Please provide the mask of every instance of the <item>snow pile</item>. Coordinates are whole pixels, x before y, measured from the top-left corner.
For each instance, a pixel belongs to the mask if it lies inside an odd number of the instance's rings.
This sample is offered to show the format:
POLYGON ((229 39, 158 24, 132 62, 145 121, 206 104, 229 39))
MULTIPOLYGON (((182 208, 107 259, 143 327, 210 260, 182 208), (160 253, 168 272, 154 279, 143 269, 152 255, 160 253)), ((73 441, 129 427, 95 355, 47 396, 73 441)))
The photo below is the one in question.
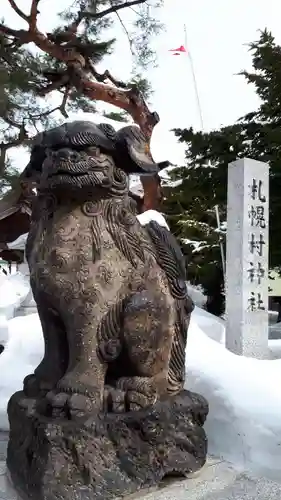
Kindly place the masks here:
POLYGON ((18 272, 12 275, 5 276, 3 273, 4 279, 1 275, 0 288, 0 315, 10 319, 14 316, 15 311, 25 299, 29 292, 30 288, 29 279, 18 272))
MULTIPOLYGON (((239 466, 278 480, 281 472, 281 389, 278 383, 281 377, 281 360, 261 361, 237 356, 227 351, 222 343, 224 335, 224 326, 222 321, 196 307, 191 318, 187 348, 187 388, 203 395, 209 400, 210 412, 206 425, 209 442, 209 453, 222 457, 239 466), (213 338, 209 338, 210 333, 213 338)), ((9 398, 14 391, 21 389, 24 376, 32 372, 39 363, 43 354, 43 341, 41 327, 37 313, 29 316, 15 318, 9 321, 9 340, 4 351, 0 356, 0 428, 8 429, 6 406, 9 398)))
MULTIPOLYGON (((213 340, 219 343, 225 344, 225 321, 220 318, 216 317, 208 312, 204 310, 199 307, 195 306, 194 310, 191 317, 190 327, 192 330, 194 326, 199 327, 204 333, 206 335, 213 340)), ((190 287, 187 289, 190 290, 190 287)))
POLYGON ((224 346, 211 339, 198 327, 195 320, 190 330, 186 353, 187 378, 186 387, 205 396, 209 402, 210 411, 205 428, 209 439, 209 453, 220 457, 257 474, 280 481, 281 465, 281 389, 279 382, 281 375, 281 360, 259 360, 237 356, 226 350, 224 346))
POLYGON ((201 308, 206 304, 207 298, 203 293, 202 289, 200 287, 192 285, 188 282, 187 283, 187 287, 188 293, 190 297, 193 301, 195 305, 201 308))
POLYGON ((5 346, 8 340, 9 335, 8 330, 9 326, 7 318, 3 314, 1 315, 0 316, 0 345, 5 346))
POLYGON ((6 411, 7 404, 9 399, 14 392, 22 389, 22 383, 25 376, 33 372, 38 365, 42 358, 44 350, 43 338, 41 326, 38 314, 33 314, 28 316, 12 318, 8 323, 9 331, 9 338, 4 350, 0 357, 0 369, 1 373, 0 382, 0 429, 5 430, 9 428, 6 411))

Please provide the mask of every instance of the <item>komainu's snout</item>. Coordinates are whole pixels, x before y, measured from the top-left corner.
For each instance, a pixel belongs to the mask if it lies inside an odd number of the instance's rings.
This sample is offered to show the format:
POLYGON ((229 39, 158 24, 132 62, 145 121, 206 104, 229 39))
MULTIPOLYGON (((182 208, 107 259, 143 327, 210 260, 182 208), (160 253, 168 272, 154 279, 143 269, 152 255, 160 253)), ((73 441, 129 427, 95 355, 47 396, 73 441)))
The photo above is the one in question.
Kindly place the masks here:
POLYGON ((120 184, 120 179, 130 174, 152 175, 157 173, 163 168, 167 166, 167 162, 157 163, 153 160, 146 138, 137 126, 125 126, 117 132, 108 124, 101 124, 97 125, 91 122, 76 121, 71 123, 67 123, 38 135, 34 140, 29 163, 21 176, 21 181, 36 182, 41 190, 57 190, 64 194, 86 188, 88 194, 97 188, 111 188, 115 190, 115 183, 120 184))
POLYGON ((70 148, 48 149, 46 153, 46 158, 43 163, 42 168, 42 173, 39 185, 41 190, 59 190, 66 194, 70 191, 80 191, 86 188, 87 192, 110 185, 113 174, 114 164, 111 157, 101 152, 100 148, 91 146, 87 147, 82 151, 74 146, 70 148))

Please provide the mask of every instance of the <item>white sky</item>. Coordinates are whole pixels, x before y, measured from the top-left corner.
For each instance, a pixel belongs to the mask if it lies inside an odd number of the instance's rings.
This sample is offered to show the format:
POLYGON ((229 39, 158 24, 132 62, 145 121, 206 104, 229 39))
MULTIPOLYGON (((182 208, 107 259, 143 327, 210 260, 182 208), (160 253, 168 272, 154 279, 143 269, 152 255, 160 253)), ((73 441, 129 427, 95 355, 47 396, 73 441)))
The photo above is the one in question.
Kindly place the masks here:
MULTIPOLYGON (((269 28, 276 38, 277 42, 281 43, 280 23, 281 11, 281 3, 277 0, 182 0, 165 0, 164 7, 159 12, 161 20, 166 26, 166 31, 154 40, 153 45, 158 57, 158 67, 150 70, 148 76, 152 82, 154 91, 151 108, 159 113, 161 121, 155 129, 152 140, 152 153, 157 161, 168 159, 173 163, 182 163, 184 156, 183 146, 178 144, 173 134, 170 130, 174 127, 187 127, 192 126, 196 129, 200 129, 200 123, 189 60, 186 56, 173 57, 168 49, 175 48, 184 43, 184 23, 187 27, 188 49, 192 55, 200 97, 204 120, 204 128, 208 130, 232 123, 247 112, 256 108, 258 103, 253 87, 247 85, 243 77, 235 76, 240 70, 250 68, 251 60, 246 44, 257 39, 259 29, 269 28)), ((120 26, 120 32, 114 34, 117 38, 115 55, 106 58, 101 68, 107 68, 116 76, 124 79, 130 75, 132 61, 126 37, 120 26)), ((39 26, 43 31, 47 31, 56 25, 56 15, 58 2, 61 10, 69 4, 69 0, 41 0, 39 26)), ((25 23, 12 12, 7 0, 1 0, 1 14, 12 28, 24 27, 25 23)), ((23 168, 29 157, 18 150, 13 152, 13 157, 19 168, 23 168)), ((18 0, 18 5, 28 12, 30 0, 18 0)), ((123 19, 130 23, 130 18, 123 14, 123 19)))

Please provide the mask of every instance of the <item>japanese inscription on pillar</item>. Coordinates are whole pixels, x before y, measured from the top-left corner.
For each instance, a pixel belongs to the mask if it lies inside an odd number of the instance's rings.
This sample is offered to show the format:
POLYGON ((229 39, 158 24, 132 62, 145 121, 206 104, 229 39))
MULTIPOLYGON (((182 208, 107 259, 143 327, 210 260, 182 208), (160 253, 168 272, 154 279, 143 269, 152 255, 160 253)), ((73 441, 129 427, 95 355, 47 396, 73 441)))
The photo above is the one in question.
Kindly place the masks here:
POLYGON ((249 209, 248 213, 249 227, 248 252, 249 254, 248 259, 247 278, 250 285, 251 285, 247 302, 248 310, 252 312, 259 311, 264 311, 267 307, 267 303, 268 297, 263 294, 265 280, 267 283, 267 237, 268 223, 267 216, 268 210, 266 210, 268 201, 264 188, 263 181, 257 178, 253 178, 249 188, 249 209))
POLYGON ((227 226, 226 245, 227 249, 226 258, 226 347, 236 354, 254 357, 261 359, 267 359, 268 355, 268 237, 269 215, 269 167, 266 163, 248 158, 242 158, 230 163, 228 169, 227 226))

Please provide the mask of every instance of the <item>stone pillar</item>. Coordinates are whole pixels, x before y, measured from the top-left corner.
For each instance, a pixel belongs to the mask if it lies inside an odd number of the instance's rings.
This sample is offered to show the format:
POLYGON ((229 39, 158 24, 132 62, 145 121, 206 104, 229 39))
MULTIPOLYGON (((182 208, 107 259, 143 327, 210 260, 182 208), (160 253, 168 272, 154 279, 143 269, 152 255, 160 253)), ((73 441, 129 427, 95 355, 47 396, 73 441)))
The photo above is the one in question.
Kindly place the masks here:
POLYGON ((265 163, 246 158, 229 163, 228 174, 227 227, 226 285, 226 347, 236 354, 263 359, 268 357, 268 233, 269 211, 269 166, 265 163))

